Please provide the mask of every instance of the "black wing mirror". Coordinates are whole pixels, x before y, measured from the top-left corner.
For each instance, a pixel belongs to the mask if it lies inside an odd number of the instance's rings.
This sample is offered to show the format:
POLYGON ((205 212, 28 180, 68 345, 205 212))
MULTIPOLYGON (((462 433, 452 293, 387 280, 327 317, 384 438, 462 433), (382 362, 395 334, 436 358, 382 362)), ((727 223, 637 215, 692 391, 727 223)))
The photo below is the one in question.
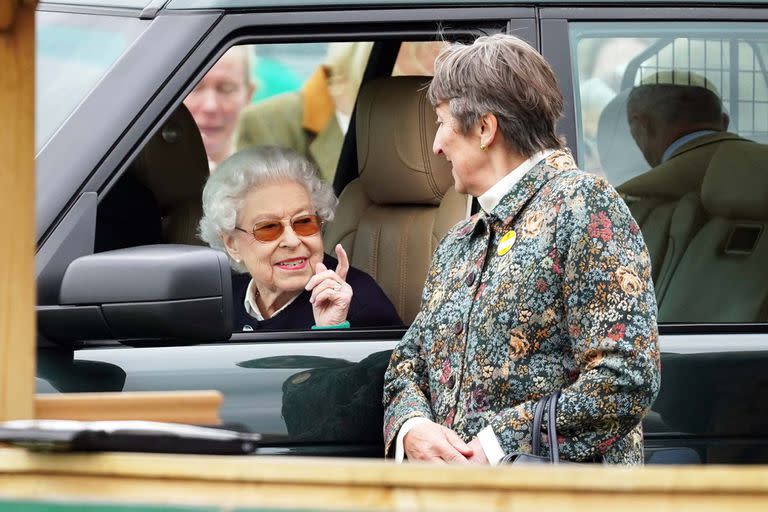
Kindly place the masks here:
POLYGON ((229 339, 232 329, 232 298, 230 269, 225 255, 210 248, 180 245, 153 245, 116 250, 80 257, 69 265, 62 280, 59 304, 55 306, 37 306, 39 332, 49 340, 70 345, 89 340, 118 340, 127 344, 176 344, 229 339))

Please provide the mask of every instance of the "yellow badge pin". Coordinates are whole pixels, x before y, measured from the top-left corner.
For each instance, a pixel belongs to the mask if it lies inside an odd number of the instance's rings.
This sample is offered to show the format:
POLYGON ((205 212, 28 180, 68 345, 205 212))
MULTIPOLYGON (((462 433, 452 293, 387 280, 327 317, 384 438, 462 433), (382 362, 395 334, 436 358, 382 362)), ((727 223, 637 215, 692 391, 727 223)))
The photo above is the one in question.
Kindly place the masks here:
POLYGON ((511 248, 514 244, 516 239, 516 233, 514 230, 510 230, 501 238, 498 245, 497 254, 501 256, 506 254, 511 248))

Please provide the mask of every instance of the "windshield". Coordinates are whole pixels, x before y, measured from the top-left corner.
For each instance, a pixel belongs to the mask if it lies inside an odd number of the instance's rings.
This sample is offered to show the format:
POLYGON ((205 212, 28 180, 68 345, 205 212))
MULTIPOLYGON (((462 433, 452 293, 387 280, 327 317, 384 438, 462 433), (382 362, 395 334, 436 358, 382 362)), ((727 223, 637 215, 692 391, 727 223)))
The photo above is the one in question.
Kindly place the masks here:
POLYGON ((147 21, 126 17, 37 11, 36 16, 36 150, 38 152, 108 70, 148 25, 147 21))

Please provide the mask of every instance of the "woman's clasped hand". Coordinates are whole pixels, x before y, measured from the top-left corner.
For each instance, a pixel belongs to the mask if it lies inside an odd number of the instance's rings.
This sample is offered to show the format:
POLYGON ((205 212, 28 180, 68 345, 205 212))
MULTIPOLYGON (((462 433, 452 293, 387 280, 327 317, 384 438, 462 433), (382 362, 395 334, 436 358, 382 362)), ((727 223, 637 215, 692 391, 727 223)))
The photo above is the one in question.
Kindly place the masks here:
POLYGON ((404 438, 404 448, 409 460, 425 462, 446 463, 470 463, 487 464, 488 460, 478 441, 474 440, 468 444, 461 439, 456 432, 444 426, 432 422, 428 422, 413 427, 404 438))

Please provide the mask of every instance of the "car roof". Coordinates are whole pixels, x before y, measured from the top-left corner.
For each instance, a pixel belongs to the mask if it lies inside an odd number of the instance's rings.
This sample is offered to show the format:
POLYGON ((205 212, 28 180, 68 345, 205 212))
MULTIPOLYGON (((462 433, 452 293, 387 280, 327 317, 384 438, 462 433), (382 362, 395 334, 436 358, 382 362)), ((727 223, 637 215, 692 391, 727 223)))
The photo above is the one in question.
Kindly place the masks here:
MULTIPOLYGON (((115 8, 140 10, 149 9, 187 10, 202 9, 275 9, 311 7, 330 8, 357 7, 416 7, 424 5, 454 7, 464 5, 521 5, 606 4, 626 5, 627 1, 613 0, 41 0, 41 4, 62 4, 78 6, 89 6, 101 8, 115 8)), ((705 4, 748 4, 766 3, 766 0, 653 0, 647 1, 641 0, 633 3, 640 5, 705 4)))
MULTIPOLYGON (((165 8, 172 9, 226 8, 238 9, 249 8, 275 8, 316 6, 329 7, 373 7, 384 6, 391 7, 396 6, 417 7, 422 5, 454 7, 464 5, 491 4, 495 5, 570 4, 609 4, 626 5, 626 0, 458 0, 170 0, 165 8)), ((649 0, 633 2, 629 3, 644 4, 691 4, 754 3, 765 3, 766 0, 649 0)))

